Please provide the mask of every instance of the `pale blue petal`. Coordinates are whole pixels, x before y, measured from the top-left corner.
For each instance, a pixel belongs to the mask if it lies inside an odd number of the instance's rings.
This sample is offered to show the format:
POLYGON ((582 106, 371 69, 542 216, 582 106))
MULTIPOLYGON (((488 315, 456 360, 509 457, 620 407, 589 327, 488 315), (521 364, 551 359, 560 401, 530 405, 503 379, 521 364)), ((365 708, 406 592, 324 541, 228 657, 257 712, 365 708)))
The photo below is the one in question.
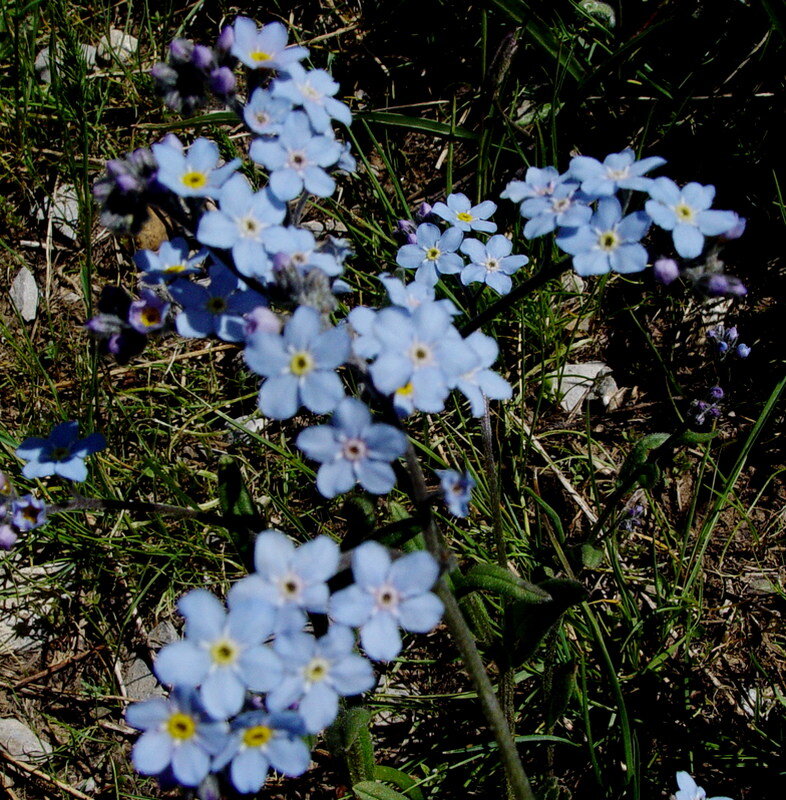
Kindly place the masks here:
POLYGON ((395 658, 400 653, 402 645, 397 623, 391 615, 387 613, 381 612, 376 614, 366 623, 361 628, 361 643, 368 656, 375 660, 382 661, 389 661, 395 658))
POLYGON ((207 753, 194 742, 186 741, 173 749, 172 756, 172 770, 176 779, 185 786, 197 786, 208 774, 210 766, 210 759, 207 753))
POLYGON ((425 594, 402 601, 399 606, 399 620, 401 627, 406 630, 418 633, 425 633, 433 629, 440 622, 444 609, 442 602, 437 596, 430 592, 425 594))

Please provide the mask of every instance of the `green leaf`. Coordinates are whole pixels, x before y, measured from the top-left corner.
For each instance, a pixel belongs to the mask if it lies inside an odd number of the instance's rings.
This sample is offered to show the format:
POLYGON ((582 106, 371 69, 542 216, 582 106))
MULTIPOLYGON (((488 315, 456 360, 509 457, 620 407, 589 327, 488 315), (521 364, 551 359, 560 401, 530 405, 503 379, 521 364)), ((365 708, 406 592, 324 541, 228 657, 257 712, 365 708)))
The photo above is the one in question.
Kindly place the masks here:
POLYGON ((240 468, 234 458, 230 456, 224 456, 219 459, 217 474, 218 478, 218 491, 219 507, 223 513, 239 516, 253 516, 257 513, 252 498, 246 487, 240 468))
POLYGON ((373 744, 370 732, 371 712, 363 707, 357 706, 349 709, 342 714, 340 720, 345 757, 351 781, 354 783, 360 781, 368 781, 374 777, 375 763, 373 744))
POLYGON ((617 484, 621 486, 639 479, 639 475, 646 472, 645 467, 652 451, 660 447, 672 436, 667 433, 653 433, 645 436, 636 443, 620 469, 617 484))
POLYGON ((551 596, 551 601, 535 606, 529 603, 517 602, 509 606, 506 618, 506 631, 503 637, 505 651, 499 656, 507 659, 510 664, 517 666, 529 659, 535 652, 541 641, 562 616, 567 609, 586 600, 587 593, 583 585, 573 580, 562 578, 550 578, 540 583, 539 587, 551 596))
POLYGON ((406 796, 411 800, 423 800, 423 794, 416 780, 406 773, 400 770, 386 766, 377 766, 374 772, 374 776, 378 781, 382 781, 394 784, 403 791, 406 796))
POLYGON ((406 796, 384 784, 374 781, 364 781, 353 785, 352 789, 358 800, 409 800, 406 796))
POLYGON ((483 601, 477 594, 473 593, 462 597, 458 600, 459 606, 473 633, 480 642, 487 646, 495 639, 494 629, 494 625, 483 601))
POLYGON ((604 560, 605 554, 603 550, 588 543, 586 543, 581 546, 581 561, 584 567, 591 569, 597 569, 604 560))
POLYGON ((457 582, 457 594, 460 596, 476 590, 490 591, 517 601, 532 604, 544 604, 552 599, 547 592, 515 575, 508 569, 496 564, 480 564, 471 568, 467 574, 457 582))
POLYGON ((719 431, 698 432, 692 431, 686 431, 677 436, 674 443, 678 445, 685 444, 690 445, 704 443, 710 441, 718 435, 719 431))

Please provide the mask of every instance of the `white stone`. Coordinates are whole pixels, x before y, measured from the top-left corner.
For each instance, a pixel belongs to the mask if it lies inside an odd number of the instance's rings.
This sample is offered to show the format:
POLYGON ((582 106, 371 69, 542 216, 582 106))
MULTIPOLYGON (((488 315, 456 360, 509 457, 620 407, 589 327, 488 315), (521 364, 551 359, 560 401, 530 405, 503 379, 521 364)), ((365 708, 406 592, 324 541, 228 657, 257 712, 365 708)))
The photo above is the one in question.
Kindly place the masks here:
MULTIPOLYGON (((585 399, 602 399, 602 395, 597 394, 602 378, 611 374, 611 370, 605 363, 596 361, 579 364, 566 364, 560 372, 550 375, 547 379, 549 387, 565 410, 570 413, 579 408, 585 399)), ((608 393, 609 388, 608 383, 604 388, 604 394, 608 393)))
POLYGON ((7 751, 12 757, 24 760, 47 758, 53 751, 50 744, 42 739, 22 722, 14 718, 0 718, 0 747, 7 751))
POLYGON ((13 282, 9 293, 10 299, 24 321, 29 322, 35 319, 37 312, 39 293, 35 279, 31 271, 26 267, 22 267, 13 282))
POLYGON ((98 57, 104 61, 111 61, 115 58, 122 63, 128 62, 133 55, 137 52, 139 45, 138 39, 118 29, 112 28, 109 32, 108 36, 104 35, 99 42, 97 50, 98 57))
POLYGON ((54 228, 71 240, 76 240, 79 223, 79 206, 78 197, 75 187, 70 184, 60 184, 55 189, 52 198, 50 211, 54 228))

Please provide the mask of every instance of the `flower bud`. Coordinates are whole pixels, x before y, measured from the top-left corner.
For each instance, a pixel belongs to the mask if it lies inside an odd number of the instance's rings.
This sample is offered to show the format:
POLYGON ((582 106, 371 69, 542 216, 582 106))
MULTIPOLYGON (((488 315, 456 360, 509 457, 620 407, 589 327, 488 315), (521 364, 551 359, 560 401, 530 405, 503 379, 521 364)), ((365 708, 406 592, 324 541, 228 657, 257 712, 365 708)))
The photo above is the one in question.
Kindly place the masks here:
POLYGON ((728 241, 737 239, 741 237, 746 229, 747 219, 733 212, 737 218, 736 223, 729 229, 718 237, 721 238, 719 239, 728 241))
POLYGON ((258 332, 279 335, 282 327, 282 321, 275 313, 265 306, 258 306, 245 315, 245 333, 247 337, 258 332))
POLYGON ((425 221, 429 219, 432 215, 432 211, 433 209, 432 205, 426 202, 422 202, 415 213, 416 218, 420 221, 425 221))
POLYGON ((212 69, 215 64, 215 58, 212 50, 204 45, 195 45, 191 57, 191 62, 199 69, 205 71, 212 69))
POLYGON ((227 96, 233 94, 236 88, 236 78, 234 73, 227 67, 221 67, 213 70, 210 74, 209 84, 212 91, 219 96, 227 96))
POLYGON ((736 349, 736 353, 739 358, 747 358, 750 354, 751 348, 745 344, 740 343, 736 349))
POLYGON ((215 48, 221 53, 226 53, 230 51, 234 42, 234 31, 232 26, 225 26, 220 33, 216 41, 215 48))
POLYGON ((191 60, 192 55, 194 48, 193 42, 187 39, 181 38, 176 38, 170 43, 169 50, 170 57, 174 63, 185 63, 191 60))
POLYGON ((724 395, 723 389, 719 386, 715 386, 710 389, 709 393, 711 398, 716 401, 723 399, 724 395))
POLYGON ((408 219, 401 219, 397 221, 396 226, 398 232, 408 238, 410 236, 416 233, 416 227, 413 221, 408 219))
POLYGON ((11 526, 4 524, 0 526, 0 549, 8 551, 12 549, 18 539, 18 536, 11 526))
POLYGON ((667 286, 679 277, 679 268, 677 264, 673 259, 662 258, 655 261, 653 265, 653 271, 656 281, 667 286))
POLYGON ((711 296, 743 296, 747 294, 747 290, 740 280, 736 277, 721 273, 710 275, 705 277, 704 288, 707 294, 711 296))

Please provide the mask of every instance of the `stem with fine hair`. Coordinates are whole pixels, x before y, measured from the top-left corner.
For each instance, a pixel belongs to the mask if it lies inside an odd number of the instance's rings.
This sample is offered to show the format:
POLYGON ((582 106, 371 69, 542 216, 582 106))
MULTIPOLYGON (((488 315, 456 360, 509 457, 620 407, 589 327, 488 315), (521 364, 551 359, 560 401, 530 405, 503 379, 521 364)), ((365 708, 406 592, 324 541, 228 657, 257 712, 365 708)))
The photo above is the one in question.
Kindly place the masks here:
MULTIPOLYGON (((442 579, 434 589, 444 604, 446 623, 459 651, 477 693, 482 709, 499 749, 510 797, 516 800, 536 800, 519 757, 514 739, 476 645, 474 637, 459 607, 455 597, 442 579)), ((448 547, 433 517, 427 488, 421 467, 410 442, 406 455, 412 486, 412 494, 418 510, 425 522, 424 536, 428 550, 442 563, 447 563, 449 556, 448 547)))

